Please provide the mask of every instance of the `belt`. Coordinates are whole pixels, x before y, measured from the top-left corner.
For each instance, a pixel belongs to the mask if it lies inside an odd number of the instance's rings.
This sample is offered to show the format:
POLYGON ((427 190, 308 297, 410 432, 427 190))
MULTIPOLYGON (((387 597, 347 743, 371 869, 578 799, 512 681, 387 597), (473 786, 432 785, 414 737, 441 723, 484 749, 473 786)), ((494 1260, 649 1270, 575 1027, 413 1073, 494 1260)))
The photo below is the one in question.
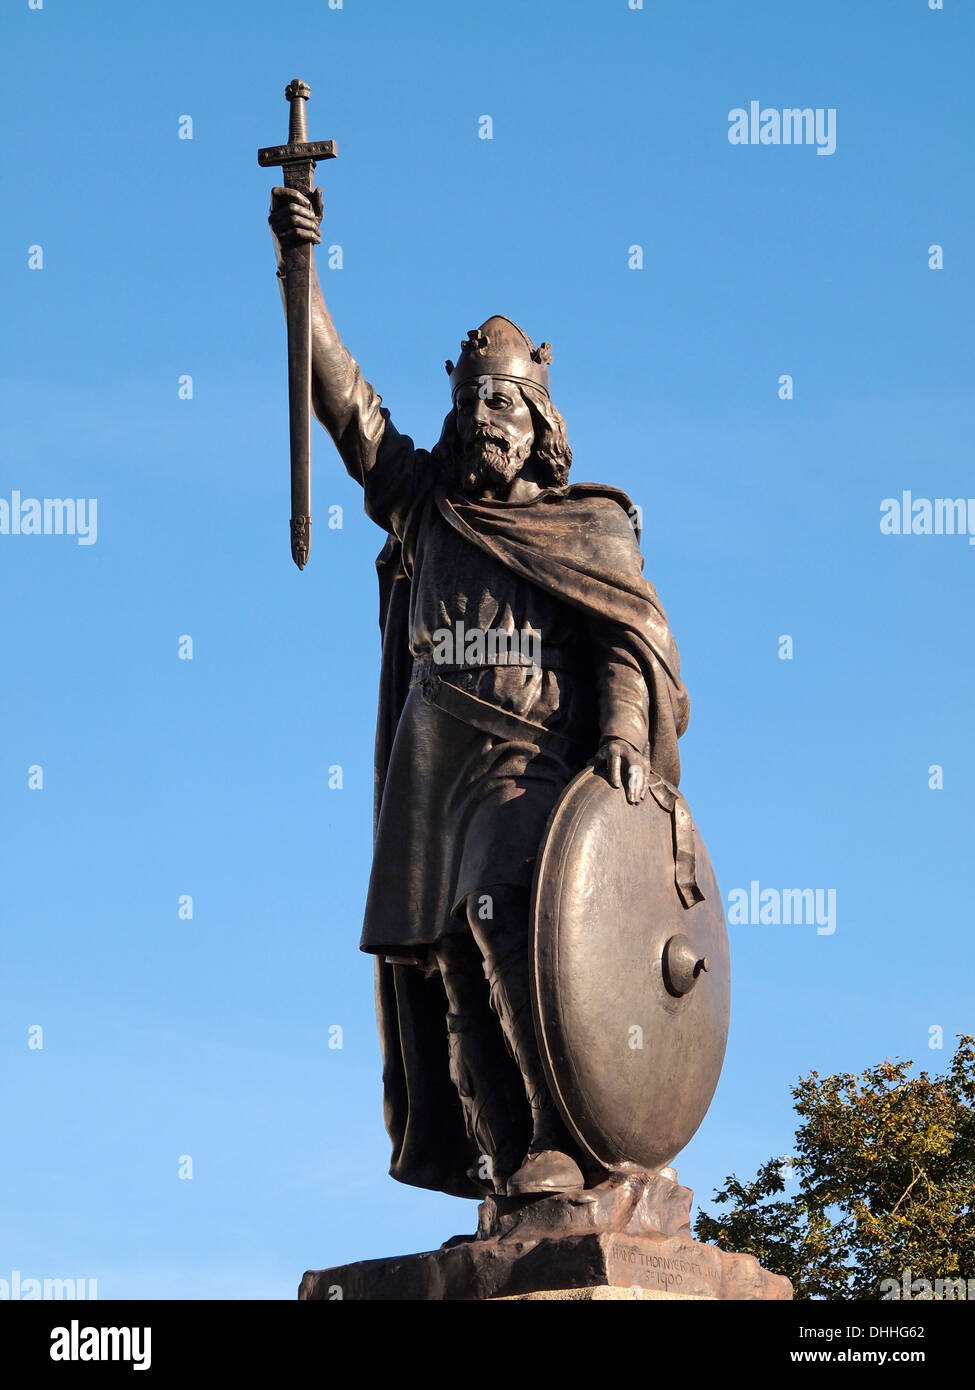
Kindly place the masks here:
POLYGON ((587 750, 581 743, 524 717, 502 709, 443 680, 438 672, 450 669, 467 669, 436 666, 431 662, 425 669, 417 662, 411 678, 411 686, 419 686, 425 702, 482 731, 507 740, 529 741, 543 747, 558 749, 564 753, 584 757, 587 750))
POLYGON ((522 660, 516 653, 506 652, 497 654, 497 660, 471 661, 453 663, 437 662, 431 652, 424 652, 413 658, 415 671, 419 672, 421 677, 428 672, 439 675, 450 673, 489 669, 513 666, 528 670, 563 671, 570 669, 572 665, 568 654, 563 654, 555 649, 550 656, 547 652, 543 662, 537 663, 522 660))
MULTIPOLYGON (((585 760, 588 750, 580 743, 523 717, 501 709, 443 680, 438 672, 455 668, 447 668, 422 658, 415 663, 410 686, 418 686, 425 702, 475 728, 506 740, 530 741, 541 747, 549 747, 580 760, 585 760)), ((647 780, 648 790, 659 806, 671 816, 675 867, 675 885, 685 910, 702 901, 705 896, 696 879, 696 857, 693 820, 688 805, 680 790, 651 768, 647 780)))

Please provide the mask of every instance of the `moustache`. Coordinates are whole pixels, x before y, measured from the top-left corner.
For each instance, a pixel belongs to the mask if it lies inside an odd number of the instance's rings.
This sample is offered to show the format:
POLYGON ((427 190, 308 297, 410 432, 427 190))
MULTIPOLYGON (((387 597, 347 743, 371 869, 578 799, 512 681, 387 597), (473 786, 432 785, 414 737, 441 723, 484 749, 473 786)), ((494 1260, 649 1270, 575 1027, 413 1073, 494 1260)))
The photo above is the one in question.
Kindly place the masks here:
POLYGON ((510 451, 510 441, 502 435, 492 431, 488 428, 480 428, 475 430, 471 438, 470 447, 489 445, 505 453, 510 451))

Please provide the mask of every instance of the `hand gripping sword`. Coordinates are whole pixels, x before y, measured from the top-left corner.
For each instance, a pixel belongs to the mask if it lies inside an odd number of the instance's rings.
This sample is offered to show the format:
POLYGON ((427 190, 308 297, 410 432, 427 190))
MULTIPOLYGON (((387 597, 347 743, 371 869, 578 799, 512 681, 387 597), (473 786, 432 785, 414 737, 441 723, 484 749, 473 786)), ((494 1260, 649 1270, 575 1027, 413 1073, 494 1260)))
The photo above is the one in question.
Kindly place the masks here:
MULTIPOLYGON (((311 541, 311 317, 310 294, 313 247, 310 243, 284 248, 285 292, 288 350, 291 473, 291 554, 298 568, 303 569, 308 559, 311 541)), ((307 142, 305 103, 311 95, 309 86, 295 78, 286 88, 285 95, 290 105, 288 145, 263 148, 258 151, 258 164, 263 167, 282 166, 284 186, 311 195, 314 191, 314 172, 316 161, 336 157, 335 141, 307 142)))

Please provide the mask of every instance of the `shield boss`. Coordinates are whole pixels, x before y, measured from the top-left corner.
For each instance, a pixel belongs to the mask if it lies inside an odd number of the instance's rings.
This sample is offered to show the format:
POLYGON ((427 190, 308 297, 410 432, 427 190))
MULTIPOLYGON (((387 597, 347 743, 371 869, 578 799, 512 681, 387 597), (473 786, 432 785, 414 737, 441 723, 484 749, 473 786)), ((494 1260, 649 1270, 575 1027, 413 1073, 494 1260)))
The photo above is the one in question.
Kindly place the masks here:
POLYGON ((687 825, 683 835, 693 834, 696 880, 705 898, 685 909, 675 885, 675 821, 650 793, 636 807, 589 766, 568 786, 550 818, 537 863, 532 905, 533 1007, 540 1048, 552 1093, 573 1136, 600 1164, 611 1171, 658 1170, 670 1163, 692 1138, 708 1108, 718 1080, 728 1033, 730 982, 728 940, 722 902, 705 847, 695 827, 687 825))

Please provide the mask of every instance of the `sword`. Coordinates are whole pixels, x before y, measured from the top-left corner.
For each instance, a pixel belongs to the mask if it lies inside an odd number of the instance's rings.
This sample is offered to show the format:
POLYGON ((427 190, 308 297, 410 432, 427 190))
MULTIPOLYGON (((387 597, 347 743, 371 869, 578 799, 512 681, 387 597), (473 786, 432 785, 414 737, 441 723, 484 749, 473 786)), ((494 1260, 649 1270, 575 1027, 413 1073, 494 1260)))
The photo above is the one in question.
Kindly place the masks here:
MULTIPOLYGON (((309 557, 311 538, 311 318, 310 292, 313 246, 308 243, 284 249, 285 289, 288 355, 291 480, 291 554, 298 568, 303 569, 309 557)), ((314 192, 314 172, 316 161, 336 157, 335 141, 307 142, 305 101, 310 97, 310 87, 296 78, 286 88, 285 95, 290 105, 288 145, 258 149, 258 164, 263 167, 283 167, 283 185, 310 195, 314 192)))

